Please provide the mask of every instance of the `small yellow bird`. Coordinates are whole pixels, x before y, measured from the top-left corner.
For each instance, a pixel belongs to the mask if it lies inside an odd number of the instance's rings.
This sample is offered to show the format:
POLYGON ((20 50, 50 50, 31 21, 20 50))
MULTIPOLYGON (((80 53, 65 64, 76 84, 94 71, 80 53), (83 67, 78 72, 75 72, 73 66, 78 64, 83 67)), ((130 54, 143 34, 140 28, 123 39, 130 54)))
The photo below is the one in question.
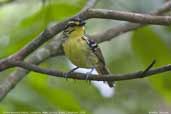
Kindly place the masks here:
MULTIPOLYGON (((95 41, 87 38, 85 35, 85 22, 82 20, 78 18, 77 18, 68 22, 63 33, 65 36, 64 42, 63 45, 65 56, 69 58, 69 59, 73 64, 77 66, 77 67, 71 70, 70 72, 72 72, 79 68, 91 68, 91 69, 95 68, 98 73, 101 74, 109 74, 109 72, 105 64, 104 58, 100 49, 95 41)), ((112 81, 108 81, 109 88, 114 86, 114 82, 112 81)))

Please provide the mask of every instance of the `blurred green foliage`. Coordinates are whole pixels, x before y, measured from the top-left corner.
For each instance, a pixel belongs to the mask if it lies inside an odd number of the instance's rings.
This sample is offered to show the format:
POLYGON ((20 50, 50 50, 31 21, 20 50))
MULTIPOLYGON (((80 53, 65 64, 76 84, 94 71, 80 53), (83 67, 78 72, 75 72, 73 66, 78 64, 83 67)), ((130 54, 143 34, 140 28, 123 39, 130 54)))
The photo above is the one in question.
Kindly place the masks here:
MULTIPOLYGON (((169 72, 160 74, 149 78, 125 81, 118 82, 116 87, 114 96, 108 97, 103 96, 98 88, 86 81, 67 80, 48 76, 41 74, 31 72, 8 94, 0 104, 0 113, 12 111, 45 112, 47 111, 52 112, 68 111, 79 112, 86 112, 86 114, 133 114, 137 113, 142 114, 147 114, 152 111, 160 111, 169 112, 171 97, 170 98, 171 90, 170 79, 171 73, 169 72)), ((44 3, 40 0, 16 0, 16 2, 0 6, 0 58, 3 58, 17 51, 43 31, 48 26, 50 26, 66 18, 75 14, 83 7, 87 0, 48 0, 44 3)), ((171 63, 171 54, 170 37, 171 31, 170 27, 158 27, 154 26, 152 27, 145 27, 129 33, 120 36, 108 42, 100 44, 107 64, 112 73, 127 73, 145 69, 152 61, 154 58, 157 62, 154 67, 156 67, 171 63)), ((96 7, 109 9, 120 10, 144 12, 148 12, 161 6, 163 0, 152 0, 150 1, 146 0, 142 2, 135 0, 107 0, 99 0, 96 7)), ((97 33, 111 27, 117 26, 124 23, 122 22, 107 20, 93 19, 87 21, 86 29, 88 34, 97 33)), ((68 60, 63 57, 55 57, 49 59, 40 65, 43 67, 57 69, 64 71, 68 71, 70 67, 68 60)), ((0 73, 2 82, 4 77, 11 73, 14 69, 0 73)))
MULTIPOLYGON (((146 28, 148 27, 135 31, 132 38, 132 42, 133 50, 134 50, 137 57, 140 58, 143 63, 143 64, 147 66, 153 59, 157 60, 157 64, 156 62, 155 66, 160 66, 165 65, 169 63, 171 63, 170 57, 171 57, 170 49, 169 49, 164 41, 150 28, 146 28)), ((159 75, 155 77, 151 77, 151 84, 162 93, 164 97, 166 97, 169 102, 171 98, 170 94, 171 86, 169 83, 171 82, 171 78, 169 78, 171 75, 171 73, 169 72, 166 73, 158 74, 159 75)))

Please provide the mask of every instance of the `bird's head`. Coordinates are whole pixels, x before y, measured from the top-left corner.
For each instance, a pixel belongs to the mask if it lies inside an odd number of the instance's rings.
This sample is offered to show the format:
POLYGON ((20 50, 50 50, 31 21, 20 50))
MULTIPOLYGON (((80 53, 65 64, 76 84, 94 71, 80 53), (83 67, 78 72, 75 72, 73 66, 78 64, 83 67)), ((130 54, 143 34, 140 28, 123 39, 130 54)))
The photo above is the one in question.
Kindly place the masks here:
POLYGON ((71 20, 70 20, 65 27, 65 29, 66 29, 70 27, 74 27, 72 28, 77 27, 82 27, 86 24, 85 21, 84 21, 79 18, 75 18, 71 20))
POLYGON ((86 23, 84 22, 86 21, 84 21, 79 18, 75 18, 71 20, 66 24, 64 32, 68 35, 75 35, 73 36, 84 34, 84 28, 86 27, 84 27, 86 23))

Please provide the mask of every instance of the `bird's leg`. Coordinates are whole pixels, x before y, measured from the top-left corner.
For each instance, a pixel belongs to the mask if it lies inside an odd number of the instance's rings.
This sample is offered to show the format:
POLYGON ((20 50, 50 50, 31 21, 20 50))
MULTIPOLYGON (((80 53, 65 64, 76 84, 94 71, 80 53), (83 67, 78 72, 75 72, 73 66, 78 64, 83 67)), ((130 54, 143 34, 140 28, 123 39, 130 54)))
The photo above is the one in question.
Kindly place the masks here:
POLYGON ((89 75, 91 75, 95 68, 96 67, 92 67, 89 73, 88 71, 86 74, 86 81, 88 79, 89 75))
POLYGON ((69 74, 73 73, 73 72, 79 68, 78 66, 74 68, 69 71, 70 72, 65 73, 64 77, 67 78, 69 74))

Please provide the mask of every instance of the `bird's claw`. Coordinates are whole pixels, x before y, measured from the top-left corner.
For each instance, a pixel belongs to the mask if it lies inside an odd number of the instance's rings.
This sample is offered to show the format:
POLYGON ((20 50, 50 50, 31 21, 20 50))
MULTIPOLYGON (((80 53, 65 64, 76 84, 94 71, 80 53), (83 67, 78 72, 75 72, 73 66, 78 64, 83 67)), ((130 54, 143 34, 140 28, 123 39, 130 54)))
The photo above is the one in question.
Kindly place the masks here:
POLYGON ((68 76, 80 67, 76 67, 74 68, 68 72, 64 74, 64 76, 66 79, 67 81, 68 76))
POLYGON ((86 74, 86 80, 88 80, 89 76, 89 75, 92 73, 88 72, 86 74))
POLYGON ((90 82, 92 81, 88 80, 89 76, 91 73, 92 72, 88 72, 87 71, 85 80, 87 80, 89 84, 90 84, 90 82))
POLYGON ((88 79, 89 77, 92 73, 94 69, 95 68, 91 68, 91 71, 86 73, 86 79, 84 80, 88 80, 89 84, 91 81, 89 80, 88 79))
POLYGON ((70 73, 68 72, 66 73, 64 73, 64 77, 67 81, 67 79, 70 73))

